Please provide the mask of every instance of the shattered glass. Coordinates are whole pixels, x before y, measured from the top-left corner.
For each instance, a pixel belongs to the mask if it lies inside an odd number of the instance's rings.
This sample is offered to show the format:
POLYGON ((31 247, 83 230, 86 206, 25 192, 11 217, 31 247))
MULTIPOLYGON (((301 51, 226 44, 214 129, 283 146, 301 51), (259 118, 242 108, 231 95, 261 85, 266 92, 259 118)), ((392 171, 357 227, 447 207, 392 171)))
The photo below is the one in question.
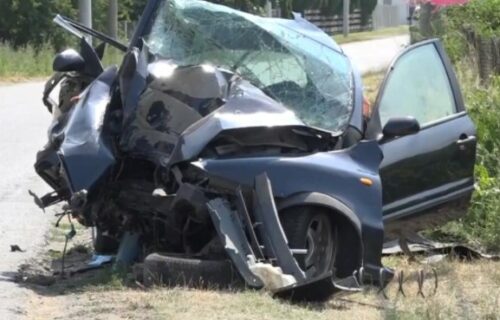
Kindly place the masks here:
POLYGON ((281 19, 264 18, 248 14, 222 6, 196 0, 165 0, 159 8, 152 23, 151 32, 144 38, 151 52, 158 57, 170 59, 180 66, 210 64, 233 71, 256 86, 272 98, 280 102, 296 113, 305 124, 336 132, 343 131, 348 124, 352 110, 352 71, 348 59, 336 49, 336 44, 319 31, 307 23, 281 19))

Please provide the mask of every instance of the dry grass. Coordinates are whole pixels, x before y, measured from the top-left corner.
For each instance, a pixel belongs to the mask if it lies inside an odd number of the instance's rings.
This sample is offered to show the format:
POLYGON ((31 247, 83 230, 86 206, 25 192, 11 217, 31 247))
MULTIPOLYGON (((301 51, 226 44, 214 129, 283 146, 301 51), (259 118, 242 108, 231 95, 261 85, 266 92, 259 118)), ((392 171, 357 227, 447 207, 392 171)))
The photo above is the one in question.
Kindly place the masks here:
POLYGON ((384 73, 370 73, 363 75, 364 94, 367 98, 372 104, 375 102, 379 89, 381 83, 384 77, 384 73))
POLYGON ((352 42, 372 40, 394 36, 409 34, 409 27, 406 25, 402 25, 400 26, 392 27, 375 30, 371 31, 360 32, 356 32, 350 33, 346 38, 341 34, 334 36, 334 40, 339 44, 343 44, 352 42))
MULTIPOLYGON (((384 259, 384 264, 398 270, 404 270, 406 281, 404 285, 406 297, 397 293, 398 281, 393 281, 387 289, 388 299, 384 298, 376 289, 367 289, 363 292, 341 297, 336 297, 324 304, 311 304, 293 305, 284 301, 275 300, 266 292, 249 290, 237 291, 198 290, 186 288, 158 288, 144 291, 126 276, 106 270, 95 271, 65 279, 59 279, 50 287, 31 286, 32 291, 31 304, 27 315, 29 319, 171 319, 175 320, 196 319, 246 319, 250 320, 273 319, 293 320, 298 319, 315 319, 319 320, 342 319, 500 319, 500 263, 485 260, 469 262, 451 261, 443 261, 431 266, 419 263, 410 263, 402 257, 390 257, 384 259), (424 293, 430 297, 424 298, 417 295, 418 289, 416 278, 416 271, 423 269, 428 279, 425 283, 424 293), (432 295, 434 284, 432 268, 437 271, 439 282, 436 295, 432 295)), ((54 253, 61 250, 64 232, 59 231, 51 233, 51 242, 47 250, 51 250, 51 257, 47 256, 43 265, 57 269, 58 263, 53 263, 54 253)), ((69 247, 80 246, 89 239, 87 233, 80 230, 80 234, 69 247)), ((75 254, 79 253, 83 255, 84 250, 70 250, 75 254)), ((74 263, 79 259, 69 258, 70 263, 74 263)))
MULTIPOLYGON (((273 299, 266 293, 254 291, 228 292, 179 288, 160 288, 148 291, 124 287, 90 285, 79 291, 67 293, 39 295, 33 298, 33 306, 28 315, 33 319, 168 319, 246 319, 250 320, 271 319, 374 319, 499 319, 500 269, 498 263, 484 261, 468 263, 454 262, 444 262, 437 265, 440 283, 435 296, 424 298, 417 296, 417 285, 412 272, 422 267, 418 265, 407 265, 400 258, 396 262, 410 274, 408 281, 404 286, 407 298, 397 294, 397 284, 393 283, 388 290, 389 300, 385 299, 374 290, 334 299, 325 304, 294 305, 273 299)), ((429 280, 424 292, 431 292, 433 281, 429 280)))

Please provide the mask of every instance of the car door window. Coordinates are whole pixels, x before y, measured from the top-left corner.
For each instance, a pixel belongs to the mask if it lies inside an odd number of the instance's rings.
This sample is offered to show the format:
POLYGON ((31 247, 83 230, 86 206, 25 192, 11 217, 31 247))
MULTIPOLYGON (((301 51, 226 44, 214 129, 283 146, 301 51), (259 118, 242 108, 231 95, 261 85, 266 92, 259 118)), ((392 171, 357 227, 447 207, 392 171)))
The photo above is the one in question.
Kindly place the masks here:
POLYGON ((393 70, 384 89, 379 105, 380 119, 383 127, 389 119, 395 117, 412 116, 418 120, 421 126, 425 125, 456 113, 456 105, 448 76, 443 63, 433 43, 429 43, 413 49, 401 56, 394 66, 393 70))

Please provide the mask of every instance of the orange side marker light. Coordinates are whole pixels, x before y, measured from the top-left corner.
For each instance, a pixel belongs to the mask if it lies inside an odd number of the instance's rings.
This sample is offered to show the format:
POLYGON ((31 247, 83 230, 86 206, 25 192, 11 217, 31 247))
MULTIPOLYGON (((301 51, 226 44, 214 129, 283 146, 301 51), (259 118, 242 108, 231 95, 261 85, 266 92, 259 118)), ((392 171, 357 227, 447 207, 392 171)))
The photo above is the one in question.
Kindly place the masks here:
POLYGON ((373 181, 371 179, 367 178, 363 177, 365 178, 360 178, 360 182, 364 185, 367 186, 371 186, 373 185, 373 181))

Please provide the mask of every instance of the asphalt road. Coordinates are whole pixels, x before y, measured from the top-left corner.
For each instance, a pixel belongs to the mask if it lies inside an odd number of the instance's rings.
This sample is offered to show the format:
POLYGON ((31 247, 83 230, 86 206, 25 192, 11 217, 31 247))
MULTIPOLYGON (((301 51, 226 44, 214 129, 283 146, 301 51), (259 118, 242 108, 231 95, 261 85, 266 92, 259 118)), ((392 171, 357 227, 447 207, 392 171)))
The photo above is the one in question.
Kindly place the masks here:
POLYGON ((36 174, 33 167, 36 153, 46 142, 46 133, 50 120, 50 115, 43 106, 41 100, 43 83, 26 83, 15 85, 0 86, 0 319, 16 319, 23 316, 23 300, 31 292, 22 288, 11 281, 13 274, 22 263, 35 255, 44 242, 44 238, 49 228, 51 213, 44 213, 36 207, 28 193, 28 188, 42 195, 50 190, 36 174), (10 245, 17 245, 26 252, 10 252, 10 245))
MULTIPOLYGON (((31 293, 28 289, 24 289, 11 281, 20 264, 34 256, 44 243, 45 236, 53 220, 51 211, 44 213, 36 207, 28 193, 29 188, 41 196, 50 190, 36 174, 33 168, 36 152, 46 143, 46 132, 51 118, 41 101, 43 83, 25 83, 13 85, 0 85, 0 319, 12 319, 23 318, 25 298, 31 293), (17 245, 26 252, 10 252, 10 245, 17 245)), ((406 35, 393 38, 346 44, 341 46, 361 73, 384 70, 409 39, 406 35)))
POLYGON ((349 56, 355 67, 363 74, 371 72, 376 72, 385 71, 389 65, 399 52, 403 50, 405 46, 409 43, 409 35, 402 35, 393 37, 373 40, 368 41, 348 43, 341 46, 347 56, 349 56))

